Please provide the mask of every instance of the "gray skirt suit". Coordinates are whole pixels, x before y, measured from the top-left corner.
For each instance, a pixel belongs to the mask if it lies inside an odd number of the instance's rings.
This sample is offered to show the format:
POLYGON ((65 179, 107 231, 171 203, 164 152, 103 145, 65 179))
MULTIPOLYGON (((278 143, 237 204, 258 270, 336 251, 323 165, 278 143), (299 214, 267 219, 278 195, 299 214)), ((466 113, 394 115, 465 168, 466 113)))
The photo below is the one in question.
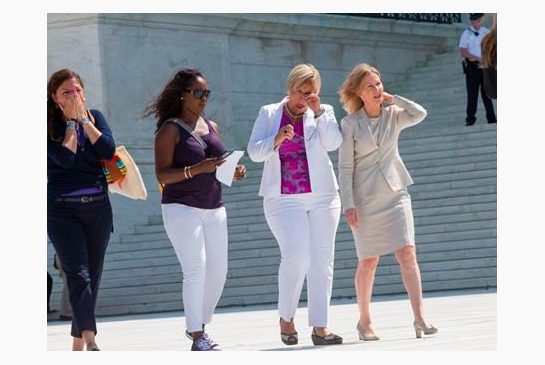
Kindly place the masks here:
POLYGON ((341 124, 343 139, 339 152, 339 175, 340 195, 344 211, 354 207, 357 213, 359 228, 352 227, 358 259, 390 253, 405 245, 415 245, 414 223, 410 196, 406 188, 413 182, 399 154, 398 147, 398 138, 401 131, 420 122, 426 117, 427 113, 423 107, 407 99, 394 95, 394 104, 382 109, 379 118, 369 118, 363 109, 349 115, 342 119, 341 124))

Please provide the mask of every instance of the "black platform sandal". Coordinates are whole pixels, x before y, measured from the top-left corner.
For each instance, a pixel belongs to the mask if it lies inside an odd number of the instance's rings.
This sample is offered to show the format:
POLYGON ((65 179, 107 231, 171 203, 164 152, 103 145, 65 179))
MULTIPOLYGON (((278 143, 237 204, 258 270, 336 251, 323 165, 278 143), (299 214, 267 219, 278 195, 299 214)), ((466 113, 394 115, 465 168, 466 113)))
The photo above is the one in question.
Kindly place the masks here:
POLYGON ((313 329, 311 337, 312 341, 314 345, 329 345, 342 344, 343 340, 343 338, 333 333, 330 334, 325 336, 320 336, 316 333, 315 329, 313 329))

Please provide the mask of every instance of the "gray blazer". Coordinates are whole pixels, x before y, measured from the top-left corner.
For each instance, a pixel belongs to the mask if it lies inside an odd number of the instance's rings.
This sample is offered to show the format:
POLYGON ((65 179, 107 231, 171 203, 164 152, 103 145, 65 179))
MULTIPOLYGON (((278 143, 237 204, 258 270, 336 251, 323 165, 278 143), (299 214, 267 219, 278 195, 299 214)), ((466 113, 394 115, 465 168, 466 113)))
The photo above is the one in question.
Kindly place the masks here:
POLYGON ((420 105, 395 94, 393 105, 383 108, 379 128, 379 141, 375 140, 370 128, 368 118, 363 109, 347 116, 341 120, 341 126, 343 138, 339 154, 339 180, 341 201, 344 210, 352 208, 376 197, 376 193, 379 174, 382 175, 393 191, 398 191, 411 185, 413 181, 404 164, 399 154, 398 147, 398 137, 402 129, 418 124, 427 116, 426 110, 420 105))

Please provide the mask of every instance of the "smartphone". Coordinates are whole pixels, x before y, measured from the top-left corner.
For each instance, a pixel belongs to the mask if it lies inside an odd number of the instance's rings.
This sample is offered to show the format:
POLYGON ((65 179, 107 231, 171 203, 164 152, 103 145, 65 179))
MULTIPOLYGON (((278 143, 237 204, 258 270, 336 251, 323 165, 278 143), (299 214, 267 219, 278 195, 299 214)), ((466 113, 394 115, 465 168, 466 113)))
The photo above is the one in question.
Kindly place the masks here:
POLYGON ((233 150, 227 150, 222 154, 217 158, 223 159, 225 159, 229 156, 235 151, 233 150))

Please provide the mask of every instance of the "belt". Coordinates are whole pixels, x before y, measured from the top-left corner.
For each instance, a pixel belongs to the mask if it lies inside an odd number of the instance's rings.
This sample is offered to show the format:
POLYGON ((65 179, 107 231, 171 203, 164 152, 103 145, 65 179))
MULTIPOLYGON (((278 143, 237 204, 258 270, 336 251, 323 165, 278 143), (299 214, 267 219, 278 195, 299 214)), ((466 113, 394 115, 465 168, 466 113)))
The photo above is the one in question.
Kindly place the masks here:
POLYGON ((93 196, 73 197, 60 197, 55 199, 55 202, 66 202, 79 203, 83 203, 83 204, 92 202, 101 201, 105 199, 106 195, 104 194, 102 195, 93 196))

